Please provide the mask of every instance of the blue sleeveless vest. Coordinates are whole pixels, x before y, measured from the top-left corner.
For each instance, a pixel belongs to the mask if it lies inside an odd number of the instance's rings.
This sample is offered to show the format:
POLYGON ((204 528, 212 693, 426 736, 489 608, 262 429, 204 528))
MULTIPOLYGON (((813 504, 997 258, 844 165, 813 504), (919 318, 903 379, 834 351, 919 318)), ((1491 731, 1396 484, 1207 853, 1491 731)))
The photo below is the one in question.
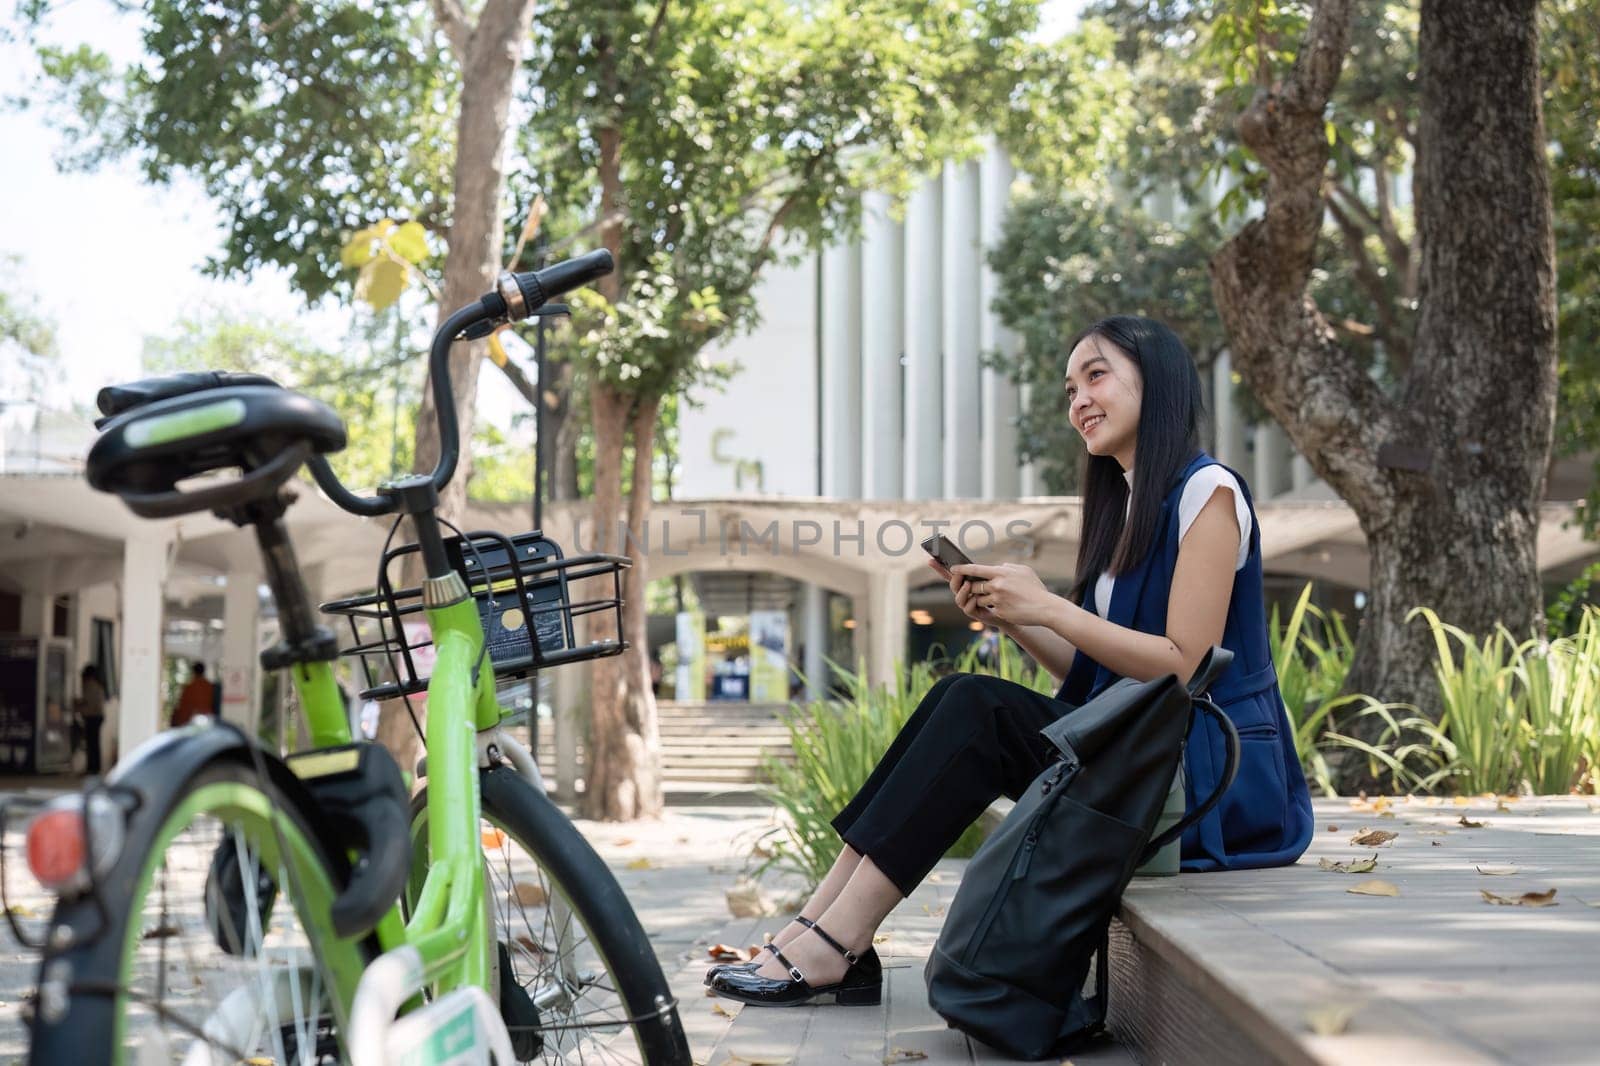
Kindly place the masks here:
MULTIPOLYGON (((1234 654, 1233 664, 1211 689, 1211 697, 1235 723, 1242 743, 1238 776, 1217 807, 1182 836, 1182 869, 1192 871, 1257 868, 1292 864, 1308 847, 1314 828, 1310 799, 1271 658, 1264 598, 1259 526, 1245 480, 1236 474, 1252 518, 1247 562, 1234 576, 1222 645, 1234 654)), ((1200 451, 1180 475, 1163 502, 1152 549, 1135 569, 1117 576, 1107 617, 1115 624, 1152 634, 1166 633, 1168 605, 1179 547, 1179 502, 1190 475, 1217 460, 1200 451)), ((1185 754, 1188 804, 1192 807, 1216 786, 1225 763, 1221 732, 1206 716, 1196 715, 1189 734, 1185 754)), ((1119 678, 1079 650, 1056 698, 1080 706, 1119 678)))

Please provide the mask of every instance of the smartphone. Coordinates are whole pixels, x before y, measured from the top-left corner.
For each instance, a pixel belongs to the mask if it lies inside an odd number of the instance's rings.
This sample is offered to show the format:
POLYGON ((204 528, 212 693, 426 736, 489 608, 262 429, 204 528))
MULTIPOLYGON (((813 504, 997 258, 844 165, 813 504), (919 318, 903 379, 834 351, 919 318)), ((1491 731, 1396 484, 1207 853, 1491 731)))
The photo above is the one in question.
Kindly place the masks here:
POLYGON ((951 541, 940 532, 921 542, 921 547, 947 569, 963 564, 968 564, 973 561, 951 541))

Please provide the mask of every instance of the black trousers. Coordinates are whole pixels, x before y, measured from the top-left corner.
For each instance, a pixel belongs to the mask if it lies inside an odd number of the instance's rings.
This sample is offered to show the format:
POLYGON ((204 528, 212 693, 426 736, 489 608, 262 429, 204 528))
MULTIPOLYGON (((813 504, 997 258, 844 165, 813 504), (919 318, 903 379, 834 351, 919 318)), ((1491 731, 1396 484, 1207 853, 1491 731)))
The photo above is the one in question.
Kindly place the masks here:
POLYGON ((941 679, 930 689, 858 793, 831 822, 845 844, 867 857, 908 896, 968 826, 1001 794, 1016 799, 1052 760, 1055 749, 1038 731, 1071 709, 1070 705, 993 676, 956 674, 941 679))

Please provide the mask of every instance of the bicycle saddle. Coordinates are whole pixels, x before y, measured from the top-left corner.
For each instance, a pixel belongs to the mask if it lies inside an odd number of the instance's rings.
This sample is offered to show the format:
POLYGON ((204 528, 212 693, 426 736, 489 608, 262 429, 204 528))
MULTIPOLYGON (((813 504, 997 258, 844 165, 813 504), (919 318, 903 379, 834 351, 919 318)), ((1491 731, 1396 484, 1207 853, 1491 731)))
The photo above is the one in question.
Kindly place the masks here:
POLYGON ((96 399, 97 407, 105 417, 96 422, 96 428, 102 428, 112 417, 148 403, 181 395, 233 385, 257 385, 277 387, 278 383, 265 375, 232 372, 201 371, 180 373, 101 388, 96 399))
POLYGON ((102 390, 98 399, 101 410, 112 415, 98 423, 102 431, 88 454, 86 474, 93 488, 117 494, 138 515, 155 518, 231 507, 270 497, 313 454, 341 450, 347 441, 344 426, 336 413, 321 402, 280 387, 259 376, 200 373, 153 379, 102 390), (200 475, 228 469, 238 469, 241 475, 181 490, 177 484, 200 475), (270 383, 235 384, 228 380, 242 377, 270 383))

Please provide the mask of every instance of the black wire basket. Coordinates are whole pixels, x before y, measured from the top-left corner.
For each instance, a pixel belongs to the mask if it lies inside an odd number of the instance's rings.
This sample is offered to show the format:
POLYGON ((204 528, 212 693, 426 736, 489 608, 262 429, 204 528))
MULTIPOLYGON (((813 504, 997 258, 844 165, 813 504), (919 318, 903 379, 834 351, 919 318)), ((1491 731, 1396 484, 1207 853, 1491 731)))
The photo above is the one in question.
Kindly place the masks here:
MULTIPOLYGON (((622 633, 622 571, 632 564, 626 556, 595 553, 565 557, 557 543, 536 530, 510 537, 494 532, 472 532, 445 540, 446 554, 475 599, 485 635, 485 651, 497 677, 508 680, 531 676, 542 669, 619 654, 628 646, 622 639, 577 644, 574 622, 579 617, 611 611, 615 632, 622 633)), ((321 610, 347 619, 354 642, 340 653, 361 661, 368 686, 360 693, 362 699, 383 700, 426 692, 432 661, 432 647, 419 586, 396 588, 390 573, 394 565, 421 549, 408 543, 384 552, 376 593, 325 603, 321 610)))

